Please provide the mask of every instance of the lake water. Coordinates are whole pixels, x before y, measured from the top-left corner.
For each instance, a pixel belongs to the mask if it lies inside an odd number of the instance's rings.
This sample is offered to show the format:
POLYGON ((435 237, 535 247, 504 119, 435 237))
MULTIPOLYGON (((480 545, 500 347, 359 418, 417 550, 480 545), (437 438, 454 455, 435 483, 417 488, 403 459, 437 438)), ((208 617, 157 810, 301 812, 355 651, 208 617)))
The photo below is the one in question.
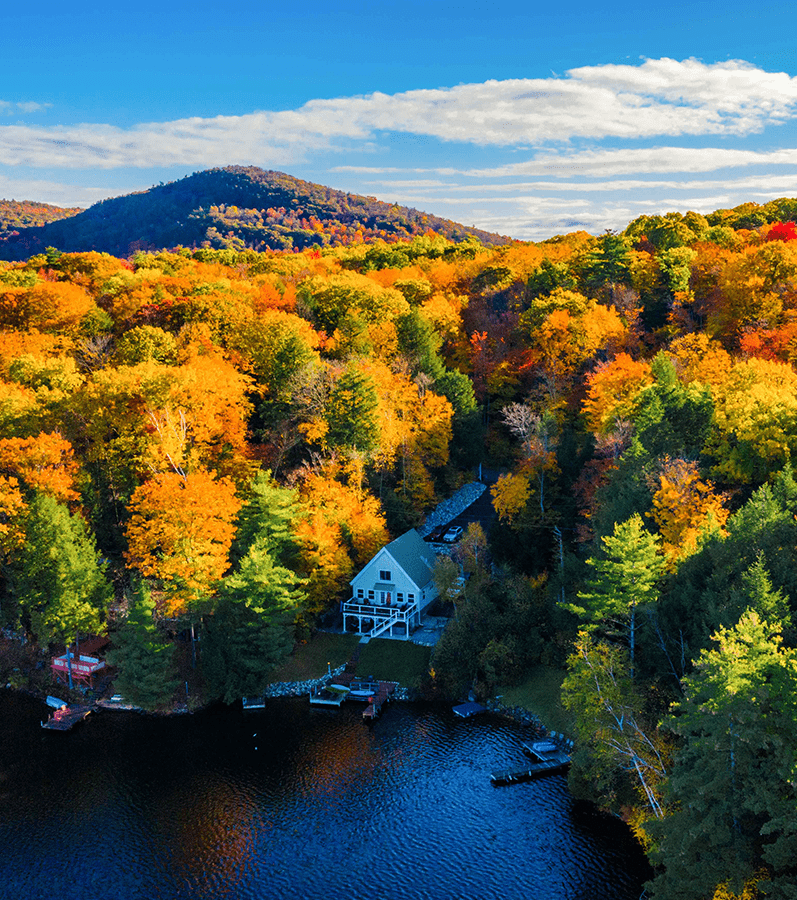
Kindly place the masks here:
POLYGON ((310 708, 306 699, 270 701, 267 710, 246 713, 234 708, 215 708, 196 715, 165 719, 102 710, 68 733, 44 731, 38 725, 48 712, 38 701, 0 689, 0 896, 5 900, 76 897, 82 900, 171 900, 293 898, 373 898, 575 900, 637 900, 650 873, 641 852, 622 823, 573 802, 562 775, 502 788, 491 786, 489 772, 522 763, 521 742, 532 736, 528 729, 489 714, 463 721, 444 708, 400 703, 389 704, 372 727, 362 723, 362 705, 348 702, 339 710, 310 708))

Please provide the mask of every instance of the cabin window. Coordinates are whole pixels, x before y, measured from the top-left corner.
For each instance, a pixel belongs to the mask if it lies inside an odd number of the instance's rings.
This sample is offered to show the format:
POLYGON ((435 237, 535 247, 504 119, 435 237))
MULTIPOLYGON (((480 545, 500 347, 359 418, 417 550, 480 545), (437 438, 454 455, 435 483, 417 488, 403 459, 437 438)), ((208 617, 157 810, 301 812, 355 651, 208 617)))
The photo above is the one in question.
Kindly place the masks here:
POLYGON ((384 582, 389 582, 391 579, 391 570, 380 570, 380 580, 384 582))

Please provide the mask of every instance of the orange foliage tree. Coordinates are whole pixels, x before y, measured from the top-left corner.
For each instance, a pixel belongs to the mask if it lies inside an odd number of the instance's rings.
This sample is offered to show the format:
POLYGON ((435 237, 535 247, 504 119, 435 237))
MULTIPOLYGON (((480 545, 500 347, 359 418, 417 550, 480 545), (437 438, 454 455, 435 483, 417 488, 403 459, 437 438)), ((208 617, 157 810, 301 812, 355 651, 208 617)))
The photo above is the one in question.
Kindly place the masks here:
POLYGON ((308 610, 317 613, 328 609, 332 602, 340 598, 355 570, 365 564, 389 539, 383 514, 378 500, 369 494, 363 494, 358 485, 345 484, 335 477, 339 472, 333 465, 323 472, 310 473, 303 481, 301 488, 302 499, 309 512, 308 516, 298 521, 296 528, 296 536, 301 548, 300 552, 302 573, 307 577, 308 610))
POLYGON ((621 353, 609 362, 600 364, 587 378, 587 397, 583 404, 583 409, 589 428, 595 433, 606 433, 612 426, 615 421, 628 418, 634 401, 643 388, 653 383, 650 364, 645 361, 634 360, 627 353, 621 353))
POLYGON ((700 537, 709 531, 723 528, 729 513, 721 496, 715 493, 712 484, 701 480, 696 463, 681 459, 665 459, 658 474, 651 479, 651 488, 653 492, 653 511, 647 514, 655 521, 662 539, 662 547, 671 568, 680 560, 694 553, 697 549, 700 537))
POLYGON ((240 506, 233 483, 227 478, 216 478, 209 472, 199 469, 185 475, 174 472, 161 473, 138 487, 134 493, 129 506, 131 515, 125 531, 128 544, 127 561, 145 576, 158 579, 164 591, 163 612, 171 616, 199 612, 202 602, 207 600, 229 565, 229 552, 235 530, 234 522, 240 506))
POLYGON ((68 332, 75 329, 86 314, 96 308, 93 300, 83 288, 67 282, 41 282, 29 288, 3 287, 0 291, 0 327, 24 330, 34 330, 58 332, 68 332))
POLYGON ((75 460, 71 444, 58 434, 42 433, 33 437, 0 439, 0 471, 10 476, 15 476, 31 490, 41 491, 62 502, 76 500, 78 496, 73 489, 73 480, 78 467, 75 460))

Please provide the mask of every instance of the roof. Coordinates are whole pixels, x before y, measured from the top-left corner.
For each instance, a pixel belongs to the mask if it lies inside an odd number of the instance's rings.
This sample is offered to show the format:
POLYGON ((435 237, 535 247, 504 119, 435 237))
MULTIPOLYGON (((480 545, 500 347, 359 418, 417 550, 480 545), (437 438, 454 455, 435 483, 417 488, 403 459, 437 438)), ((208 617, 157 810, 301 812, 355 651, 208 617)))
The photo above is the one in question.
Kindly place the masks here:
POLYGON ((431 580, 434 561, 434 554, 429 545, 423 541, 416 529, 412 529, 390 543, 384 548, 419 588, 425 585, 431 580))
POLYGON ((434 554, 429 545, 425 543, 416 530, 411 529, 382 548, 369 562, 365 568, 373 562, 384 552, 388 553, 406 574, 419 588, 424 586, 431 580, 434 561, 434 554))

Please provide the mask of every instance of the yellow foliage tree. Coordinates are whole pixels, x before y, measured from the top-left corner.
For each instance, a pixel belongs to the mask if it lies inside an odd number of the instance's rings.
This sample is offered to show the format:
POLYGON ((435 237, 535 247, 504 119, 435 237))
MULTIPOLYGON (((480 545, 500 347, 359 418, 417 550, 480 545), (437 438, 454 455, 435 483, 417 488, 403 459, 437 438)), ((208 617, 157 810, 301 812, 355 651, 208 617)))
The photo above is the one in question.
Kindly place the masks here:
POLYGON ((695 333, 685 335, 672 341, 667 353, 673 358, 680 381, 685 384, 695 381, 712 386, 722 385, 727 379, 733 363, 731 356, 719 343, 702 333, 695 333))
POLYGON ((797 460, 797 375, 789 364, 752 358, 734 363, 727 378, 713 390, 715 404, 714 417, 715 430, 706 449, 716 460, 715 472, 730 481, 739 483, 762 482, 788 462, 797 460))
POLYGON ((529 476, 523 472, 502 474, 490 490, 494 507, 501 521, 510 525, 525 507, 531 495, 529 476))

